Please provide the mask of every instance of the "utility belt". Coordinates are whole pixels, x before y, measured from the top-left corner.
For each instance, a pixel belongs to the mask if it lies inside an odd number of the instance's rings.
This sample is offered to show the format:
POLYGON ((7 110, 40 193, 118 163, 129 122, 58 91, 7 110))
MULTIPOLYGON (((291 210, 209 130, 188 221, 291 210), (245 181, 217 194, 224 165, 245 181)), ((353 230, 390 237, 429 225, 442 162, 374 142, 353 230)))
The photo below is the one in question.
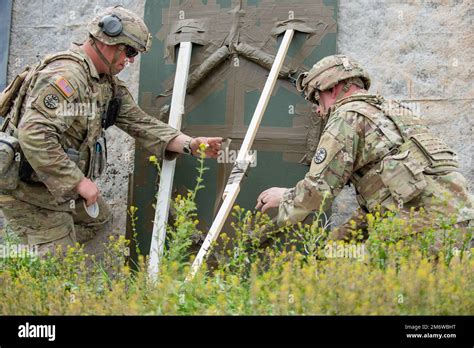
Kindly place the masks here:
POLYGON ((378 205, 387 207, 393 204, 400 206, 412 200, 422 192, 427 185, 424 175, 442 175, 458 169, 458 163, 455 154, 444 142, 428 133, 421 133, 413 136, 408 140, 386 154, 384 158, 362 176, 353 175, 352 180, 358 193, 358 200, 361 205, 370 211, 378 205))

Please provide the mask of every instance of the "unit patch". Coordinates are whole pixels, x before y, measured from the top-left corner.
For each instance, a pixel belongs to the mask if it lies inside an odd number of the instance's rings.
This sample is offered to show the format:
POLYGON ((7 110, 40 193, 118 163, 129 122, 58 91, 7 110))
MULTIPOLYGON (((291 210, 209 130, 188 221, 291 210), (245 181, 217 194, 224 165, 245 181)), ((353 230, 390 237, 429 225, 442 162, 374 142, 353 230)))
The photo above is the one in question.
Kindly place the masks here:
POLYGON ((55 80, 54 85, 63 95, 65 98, 69 98, 71 96, 75 93, 75 90, 69 82, 69 81, 64 78, 65 77, 60 76, 55 80))
POLYGON ((55 94, 49 94, 45 96, 43 100, 45 106, 50 109, 56 109, 59 105, 60 101, 59 97, 55 94))
POLYGON ((327 152, 325 148, 321 148, 317 150, 314 157, 314 161, 316 164, 320 164, 321 163, 325 160, 327 156, 327 152))

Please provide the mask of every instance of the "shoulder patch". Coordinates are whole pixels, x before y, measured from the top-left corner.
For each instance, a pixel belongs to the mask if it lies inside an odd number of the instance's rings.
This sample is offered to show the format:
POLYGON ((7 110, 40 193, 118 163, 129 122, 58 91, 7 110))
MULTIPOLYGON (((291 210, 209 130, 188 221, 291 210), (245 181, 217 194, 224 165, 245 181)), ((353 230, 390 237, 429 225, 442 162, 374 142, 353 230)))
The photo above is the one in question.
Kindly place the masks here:
POLYGON ((61 76, 58 76, 55 80, 53 84, 64 97, 67 98, 71 97, 76 91, 72 86, 67 79, 61 76))
POLYGON ((63 108, 67 100, 62 94, 58 92, 56 88, 51 85, 45 85, 47 86, 42 86, 39 94, 35 96, 32 96, 33 99, 31 103, 31 107, 42 113, 45 116, 52 118, 57 118, 58 114, 63 108))
POLYGON ((55 109, 59 106, 60 102, 60 101, 59 97, 55 94, 48 94, 43 98, 43 102, 45 106, 49 109, 55 109))
POLYGON ((321 163, 325 160, 327 156, 327 152, 325 148, 319 148, 316 152, 314 157, 314 161, 316 164, 320 164, 321 163))

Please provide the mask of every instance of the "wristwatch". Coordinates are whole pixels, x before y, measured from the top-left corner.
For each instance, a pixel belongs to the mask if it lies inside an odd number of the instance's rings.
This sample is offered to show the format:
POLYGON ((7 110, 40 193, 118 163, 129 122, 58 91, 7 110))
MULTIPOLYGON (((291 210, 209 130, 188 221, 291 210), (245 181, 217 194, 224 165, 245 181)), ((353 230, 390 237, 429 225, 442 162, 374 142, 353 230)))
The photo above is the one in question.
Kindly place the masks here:
POLYGON ((191 142, 193 139, 194 138, 190 138, 186 140, 183 145, 183 153, 192 156, 191 142))

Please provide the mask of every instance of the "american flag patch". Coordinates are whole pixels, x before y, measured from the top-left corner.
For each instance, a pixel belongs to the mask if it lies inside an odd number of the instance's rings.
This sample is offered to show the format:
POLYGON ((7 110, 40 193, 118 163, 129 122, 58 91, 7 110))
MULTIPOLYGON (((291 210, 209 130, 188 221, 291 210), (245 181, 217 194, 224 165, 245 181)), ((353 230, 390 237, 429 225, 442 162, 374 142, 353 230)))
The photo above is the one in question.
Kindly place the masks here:
POLYGON ((63 77, 59 77, 54 83, 54 85, 58 87, 59 90, 67 99, 75 93, 75 90, 67 80, 63 77))

